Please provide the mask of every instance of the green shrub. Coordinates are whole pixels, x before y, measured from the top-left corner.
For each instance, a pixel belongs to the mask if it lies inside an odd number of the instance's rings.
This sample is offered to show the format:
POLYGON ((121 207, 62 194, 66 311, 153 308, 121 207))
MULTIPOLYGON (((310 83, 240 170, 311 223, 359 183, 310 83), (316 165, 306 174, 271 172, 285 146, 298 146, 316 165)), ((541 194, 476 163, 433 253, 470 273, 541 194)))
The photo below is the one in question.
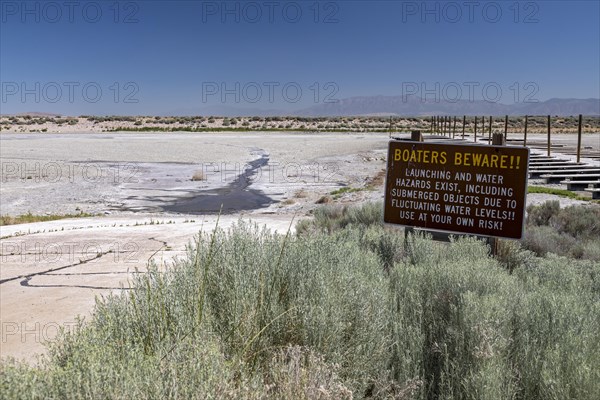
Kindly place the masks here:
POLYGON ((526 229, 525 237, 522 242, 525 247, 540 256, 544 256, 549 253, 560 254, 560 255, 569 254, 572 248, 576 245, 577 241, 572 236, 558 232, 555 228, 548 226, 531 226, 526 229))
POLYGON ((383 202, 374 202, 351 207, 336 205, 320 207, 314 210, 314 219, 308 222, 304 222, 295 228, 299 234, 315 231, 332 232, 336 230, 342 229, 349 225, 359 226, 364 228, 373 225, 383 225, 383 202))
POLYGON ((522 242, 525 247, 540 256, 550 253, 569 256, 575 258, 581 258, 600 261, 600 211, 600 207, 596 205, 570 206, 561 209, 557 201, 549 201, 538 206, 528 207, 527 225, 524 238, 522 242))
POLYGON ((548 225, 551 218, 556 215, 560 212, 560 204, 558 200, 548 201, 538 206, 529 206, 527 209, 527 225, 534 226, 539 226, 548 225))
POLYGON ((0 388, 5 398, 246 398, 250 399, 375 398, 426 399, 600 399, 600 264, 554 256, 543 258, 530 257, 511 274, 496 260, 488 256, 487 246, 473 238, 460 238, 449 244, 433 242, 425 235, 410 235, 405 243, 403 234, 380 226, 381 207, 372 205, 356 209, 327 208, 325 220, 333 227, 330 234, 321 230, 285 237, 248 223, 240 223, 229 230, 200 235, 186 258, 165 272, 155 268, 134 277, 132 291, 98 300, 92 319, 73 334, 62 334, 40 365, 31 367, 8 361, 1 363, 0 388))
POLYGON ((568 234, 574 237, 585 239, 595 237, 600 237, 600 207, 593 205, 588 206, 574 206, 566 207, 559 212, 551 221, 552 225, 556 227, 560 231, 568 234))

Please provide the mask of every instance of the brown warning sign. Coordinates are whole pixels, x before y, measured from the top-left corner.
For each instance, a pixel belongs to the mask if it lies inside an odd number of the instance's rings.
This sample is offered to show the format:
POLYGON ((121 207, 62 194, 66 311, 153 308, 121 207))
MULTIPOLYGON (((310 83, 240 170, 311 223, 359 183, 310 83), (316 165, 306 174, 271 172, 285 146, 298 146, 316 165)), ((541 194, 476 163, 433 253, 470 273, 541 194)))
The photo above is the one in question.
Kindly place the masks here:
POLYGON ((416 142, 412 141, 390 141, 389 146, 384 208, 384 222, 421 228, 496 237, 518 239, 522 238, 527 186, 529 151, 526 147, 468 145, 416 142))

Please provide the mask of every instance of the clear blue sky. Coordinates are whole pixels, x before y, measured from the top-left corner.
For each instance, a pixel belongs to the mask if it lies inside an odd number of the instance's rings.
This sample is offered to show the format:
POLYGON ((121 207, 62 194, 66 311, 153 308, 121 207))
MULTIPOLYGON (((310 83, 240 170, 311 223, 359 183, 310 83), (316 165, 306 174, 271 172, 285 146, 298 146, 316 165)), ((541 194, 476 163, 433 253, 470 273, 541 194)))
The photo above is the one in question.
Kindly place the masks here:
POLYGON ((400 95, 429 88, 430 95, 457 97, 456 87, 461 87, 460 98, 468 100, 472 92, 476 99, 495 97, 498 87, 502 92, 501 103, 522 102, 527 96, 542 101, 552 98, 600 98, 600 1, 475 1, 286 1, 74 1, 71 7, 62 2, 26 2, 1 0, 0 77, 2 84, 1 113, 40 111, 73 115, 90 114, 160 114, 224 104, 232 107, 295 110, 331 99, 375 95, 400 95), (223 97, 222 88, 230 91, 223 97))

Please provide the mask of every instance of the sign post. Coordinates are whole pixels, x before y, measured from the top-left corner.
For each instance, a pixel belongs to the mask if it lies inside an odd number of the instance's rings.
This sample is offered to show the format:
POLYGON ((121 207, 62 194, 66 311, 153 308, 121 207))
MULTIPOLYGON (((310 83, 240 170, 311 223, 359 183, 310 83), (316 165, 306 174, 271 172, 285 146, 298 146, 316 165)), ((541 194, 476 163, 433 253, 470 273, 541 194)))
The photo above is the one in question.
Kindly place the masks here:
MULTIPOLYGON (((529 154, 529 149, 521 147, 491 146, 403 141, 390 141, 389 145, 384 207, 384 222, 418 228, 501 238, 518 239, 522 237, 526 200, 529 154)), ((495 141, 502 140, 498 136, 495 141)))

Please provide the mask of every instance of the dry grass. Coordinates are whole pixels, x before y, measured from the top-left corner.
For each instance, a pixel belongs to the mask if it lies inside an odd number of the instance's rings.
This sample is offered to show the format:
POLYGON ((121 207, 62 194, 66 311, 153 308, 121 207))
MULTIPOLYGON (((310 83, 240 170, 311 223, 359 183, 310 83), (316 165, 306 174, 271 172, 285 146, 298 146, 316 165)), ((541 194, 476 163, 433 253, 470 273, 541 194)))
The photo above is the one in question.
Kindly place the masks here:
POLYGON ((206 180, 206 178, 205 174, 201 171, 196 171, 193 175, 191 179, 193 181, 202 181, 206 180))
POLYGON ((17 216, 13 216, 5 215, 0 217, 0 226, 22 224, 37 222, 42 222, 51 221, 70 218, 81 218, 94 216, 92 214, 84 213, 75 214, 51 215, 34 215, 30 213, 17 216))
POLYGON ((371 178, 367 184, 367 187, 372 188, 378 188, 384 185, 386 173, 386 169, 382 169, 382 170, 378 172, 375 176, 371 178))
POLYGON ((302 189, 301 189, 297 191, 294 196, 296 198, 304 198, 308 197, 308 192, 306 190, 302 189))
POLYGON ((329 196, 322 196, 322 197, 318 199, 315 203, 316 204, 328 204, 332 202, 334 200, 329 196))

